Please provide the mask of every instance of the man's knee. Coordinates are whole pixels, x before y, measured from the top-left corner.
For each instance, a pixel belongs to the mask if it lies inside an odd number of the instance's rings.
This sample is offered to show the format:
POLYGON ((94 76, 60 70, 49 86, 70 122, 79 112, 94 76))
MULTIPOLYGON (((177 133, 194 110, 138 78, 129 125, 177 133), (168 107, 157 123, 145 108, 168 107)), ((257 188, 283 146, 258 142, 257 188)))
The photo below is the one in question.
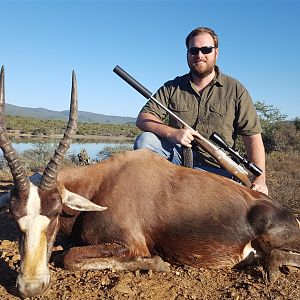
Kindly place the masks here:
POLYGON ((134 149, 134 150, 147 148, 148 149, 152 149, 156 147, 160 144, 160 142, 158 138, 154 133, 150 132, 142 132, 136 139, 133 147, 134 149))

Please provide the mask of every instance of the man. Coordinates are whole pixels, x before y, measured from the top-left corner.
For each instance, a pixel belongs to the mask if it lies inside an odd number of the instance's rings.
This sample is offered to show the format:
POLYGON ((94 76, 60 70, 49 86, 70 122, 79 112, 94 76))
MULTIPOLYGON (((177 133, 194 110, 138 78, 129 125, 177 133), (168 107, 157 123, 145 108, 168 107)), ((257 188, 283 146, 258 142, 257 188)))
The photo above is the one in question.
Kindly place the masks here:
POLYGON ((193 167, 202 169, 229 177, 227 171, 219 167, 210 156, 192 143, 194 138, 199 132, 207 139, 214 131, 222 136, 230 146, 234 146, 237 135, 241 135, 244 143, 248 160, 254 163, 263 170, 263 174, 253 180, 253 189, 268 194, 265 171, 265 153, 261 135, 262 129, 249 93, 240 82, 220 72, 216 64, 218 56, 218 37, 213 30, 205 27, 195 28, 186 38, 187 60, 190 72, 165 83, 156 93, 154 97, 161 102, 196 131, 192 131, 183 127, 180 123, 170 116, 153 101, 149 100, 140 112, 136 122, 137 127, 144 131, 135 142, 135 149, 142 148, 149 148, 177 164, 182 164, 182 147, 193 148, 194 163, 193 167))

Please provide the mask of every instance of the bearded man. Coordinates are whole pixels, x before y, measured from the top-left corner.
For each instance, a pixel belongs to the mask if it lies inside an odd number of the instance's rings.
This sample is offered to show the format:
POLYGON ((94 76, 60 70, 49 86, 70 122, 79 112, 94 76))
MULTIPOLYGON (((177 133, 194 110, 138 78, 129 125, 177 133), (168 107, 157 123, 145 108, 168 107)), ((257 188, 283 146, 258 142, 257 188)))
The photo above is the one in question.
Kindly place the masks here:
POLYGON ((183 148, 192 148, 193 158, 193 168, 200 169, 232 178, 231 174, 217 164, 212 157, 198 146, 193 144, 194 137, 200 132, 206 139, 215 131, 224 138, 228 145, 234 148, 238 134, 242 136, 248 160, 254 163, 263 170, 263 174, 258 177, 254 178, 252 189, 268 194, 265 171, 265 151, 261 135, 262 129, 253 102, 249 93, 239 81, 220 72, 216 63, 219 52, 219 43, 217 34, 211 29, 206 27, 199 27, 190 32, 186 38, 187 60, 190 71, 186 74, 178 77, 165 83, 153 96, 189 125, 194 131, 183 127, 179 122, 167 114, 163 109, 150 99, 141 110, 137 118, 136 125, 144 132, 135 140, 134 149, 148 148, 176 164, 182 164, 183 158, 183 148))

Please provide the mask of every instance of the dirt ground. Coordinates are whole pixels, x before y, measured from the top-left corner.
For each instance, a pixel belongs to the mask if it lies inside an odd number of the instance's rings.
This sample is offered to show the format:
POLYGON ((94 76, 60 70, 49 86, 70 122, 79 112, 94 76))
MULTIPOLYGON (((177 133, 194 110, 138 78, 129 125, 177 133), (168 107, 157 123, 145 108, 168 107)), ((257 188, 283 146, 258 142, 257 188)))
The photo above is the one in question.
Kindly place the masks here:
MULTIPOLYGON (((244 299, 300 299, 300 270, 294 269, 282 269, 283 274, 274 284, 268 284, 265 280, 265 273, 262 266, 253 266, 240 271, 226 269, 220 270, 198 269, 185 266, 171 266, 171 273, 137 272, 85 271, 75 272, 67 271, 57 267, 52 264, 50 265, 51 275, 51 285, 44 295, 31 299, 155 299, 208 299, 212 300, 221 299, 233 299, 237 300, 244 299)), ((0 299, 18 299, 17 292, 15 285, 19 262, 15 224, 7 213, 0 217, 0 299)), ((293 182, 293 187, 288 187, 284 195, 293 198, 291 208, 295 210, 299 208, 299 198, 295 199, 299 194, 299 170, 295 172, 296 176, 288 178, 283 167, 278 165, 278 161, 276 157, 278 172, 274 168, 269 173, 269 177, 272 184, 271 194, 283 197, 276 189, 283 191, 286 186, 286 182, 293 182)), ((0 193, 5 191, 11 187, 11 180, 9 174, 1 172, 0 177, 0 193)), ((286 172, 291 169, 288 165, 286 172)), ((299 166, 300 159, 296 162, 299 166)), ((295 168, 295 160, 292 165, 295 168)))

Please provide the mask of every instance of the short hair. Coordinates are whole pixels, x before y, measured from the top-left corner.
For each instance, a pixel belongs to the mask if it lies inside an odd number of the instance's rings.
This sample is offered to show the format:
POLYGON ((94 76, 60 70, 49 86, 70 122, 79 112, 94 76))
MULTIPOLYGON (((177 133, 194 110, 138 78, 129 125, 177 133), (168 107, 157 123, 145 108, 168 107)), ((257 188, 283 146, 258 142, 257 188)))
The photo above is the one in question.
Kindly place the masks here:
POLYGON ((214 41, 214 45, 217 49, 218 47, 218 37, 216 33, 211 29, 207 27, 198 27, 190 32, 188 36, 187 36, 185 41, 187 49, 188 49, 190 40, 195 36, 205 33, 206 33, 210 34, 214 41))

